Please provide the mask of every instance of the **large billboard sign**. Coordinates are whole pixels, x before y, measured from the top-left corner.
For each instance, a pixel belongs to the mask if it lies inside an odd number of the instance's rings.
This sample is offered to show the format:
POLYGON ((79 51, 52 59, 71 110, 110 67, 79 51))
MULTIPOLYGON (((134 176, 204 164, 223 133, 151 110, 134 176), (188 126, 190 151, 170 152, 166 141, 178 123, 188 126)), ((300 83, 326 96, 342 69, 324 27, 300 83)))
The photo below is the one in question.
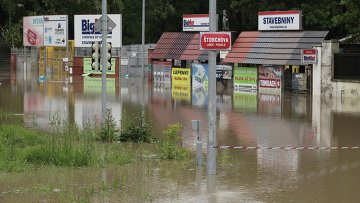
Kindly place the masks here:
POLYGON ((270 12, 259 12, 258 15, 258 30, 265 30, 263 31, 270 30, 302 30, 302 12, 300 11, 274 11, 270 12))
POLYGON ((209 31, 209 14, 198 14, 196 15, 183 15, 183 31, 209 31))
POLYGON ((235 67, 234 70, 234 89, 246 89, 257 90, 257 68, 255 67, 235 67))
POLYGON ((281 90, 282 69, 281 66, 265 65, 267 66, 260 66, 259 69, 259 80, 260 90, 269 88, 272 89, 276 89, 281 90))
POLYGON ((43 36, 44 16, 25 16, 27 17, 23 17, 23 45, 24 47, 29 46, 42 46, 44 45, 43 36))
MULTIPOLYGON (((74 20, 74 33, 75 47, 91 47, 92 42, 98 41, 102 41, 102 35, 100 31, 96 29, 94 25, 99 19, 102 15, 75 15, 74 20)), ((122 18, 121 14, 109 14, 108 17, 117 25, 113 29, 107 36, 107 42, 111 42, 113 47, 121 47, 122 43, 122 18)))
POLYGON ((200 34, 199 41, 200 39, 199 46, 199 50, 231 50, 231 32, 200 32, 200 34))
POLYGON ((67 39, 68 25, 68 19, 67 15, 50 15, 48 16, 44 16, 44 22, 43 20, 44 28, 44 46, 61 47, 66 47, 68 38, 67 39))

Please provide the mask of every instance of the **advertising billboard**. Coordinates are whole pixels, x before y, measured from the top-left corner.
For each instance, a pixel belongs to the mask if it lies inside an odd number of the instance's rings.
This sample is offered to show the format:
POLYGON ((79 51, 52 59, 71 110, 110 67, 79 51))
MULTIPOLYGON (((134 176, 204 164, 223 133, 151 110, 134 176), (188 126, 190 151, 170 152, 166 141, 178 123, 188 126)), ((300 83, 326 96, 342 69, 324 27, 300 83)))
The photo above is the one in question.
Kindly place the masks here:
POLYGON ((209 14, 197 14, 195 15, 183 15, 183 31, 209 31, 209 14))
POLYGON ((67 15, 50 15, 48 16, 44 16, 44 22, 43 20, 44 28, 44 46, 61 47, 66 47, 68 38, 67 39, 68 27, 68 19, 67 15))
POLYGON ((301 52, 301 56, 302 64, 316 64, 317 60, 317 53, 315 49, 302 49, 301 52))
POLYGON ((282 66, 267 65, 265 66, 260 66, 259 69, 259 83, 260 89, 258 90, 270 89, 277 90, 281 90, 282 69, 282 66))
POLYGON ((25 16, 27 17, 23 17, 23 45, 24 47, 29 46, 44 46, 43 35, 44 17, 42 16, 25 16))
POLYGON ((232 66, 228 65, 216 65, 216 78, 219 79, 223 79, 225 80, 232 79, 232 66))
MULTIPOLYGON (((95 74, 102 74, 102 64, 100 61, 100 70, 95 70, 92 66, 92 59, 90 58, 83 58, 83 73, 88 74, 88 73, 95 74)), ((116 61, 115 58, 111 58, 111 65, 110 69, 107 70, 106 74, 113 75, 115 74, 115 65, 116 61)), ((100 60, 101 62, 101 59, 100 60)))
MULTIPOLYGON (((102 41, 102 35, 100 31, 96 29, 94 25, 102 15, 74 15, 74 33, 75 47, 91 47, 92 42, 97 41, 102 41)), ((107 42, 111 42, 113 47, 121 47, 122 43, 122 14, 110 14, 106 16, 108 16, 116 25, 113 29, 107 36, 107 42)))
POLYGON ((152 72, 153 70, 153 81, 156 82, 161 82, 170 83, 171 81, 171 62, 163 61, 153 61, 152 65, 153 67, 152 72))
POLYGON ((180 84, 191 85, 191 70, 186 68, 172 68, 172 73, 171 78, 172 76, 172 83, 175 84, 180 84))
POLYGON ((202 106, 207 106, 208 100, 208 64, 192 64, 192 104, 195 106, 204 107, 202 106))
POLYGON ((274 11, 270 12, 259 12, 258 15, 258 30, 265 30, 263 31, 270 30, 302 30, 302 12, 300 11, 274 11))
POLYGON ((257 68, 255 67, 235 67, 234 70, 234 89, 248 89, 257 90, 257 68))

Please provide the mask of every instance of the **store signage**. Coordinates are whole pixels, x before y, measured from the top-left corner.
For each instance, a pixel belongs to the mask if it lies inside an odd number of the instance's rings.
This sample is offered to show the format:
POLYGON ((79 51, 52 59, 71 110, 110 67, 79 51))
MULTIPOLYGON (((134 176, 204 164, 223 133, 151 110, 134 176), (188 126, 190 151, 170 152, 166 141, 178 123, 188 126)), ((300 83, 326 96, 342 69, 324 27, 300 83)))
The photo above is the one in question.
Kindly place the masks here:
POLYGON ((303 49, 301 52, 301 56, 302 64, 313 64, 317 63, 317 53, 315 49, 303 49))
MULTIPOLYGON (((98 41, 102 41, 102 36, 101 31, 95 28, 95 23, 100 19, 101 15, 74 15, 74 33, 75 47, 91 47, 92 42, 98 41)), ((107 42, 111 42, 113 47, 121 47, 122 43, 122 14, 110 14, 106 16, 108 16, 116 25, 112 30, 107 36, 107 42)))
POLYGON ((44 26, 44 17, 42 16, 25 16, 27 17, 23 17, 23 45, 24 47, 29 46, 43 46, 44 44, 43 38, 44 26))
POLYGON ((66 47, 67 45, 67 34, 68 30, 67 29, 68 23, 68 19, 67 15, 50 15, 48 16, 44 16, 44 22, 43 20, 44 28, 44 46, 59 47, 66 47))
POLYGON ((183 84, 190 85, 191 81, 191 70, 187 68, 172 68, 172 73, 171 75, 172 79, 172 83, 175 84, 183 84))
POLYGON ((199 50, 231 50, 231 33, 229 32, 200 32, 200 43, 199 41, 200 47, 199 45, 199 50))
POLYGON ((258 15, 258 30, 302 30, 302 12, 300 11, 275 11, 273 12, 259 12, 258 15))
POLYGON ((183 31, 209 31, 209 14, 198 14, 196 15, 183 15, 183 31))
POLYGON ((234 89, 244 89, 257 90, 257 67, 235 67, 234 70, 234 89))

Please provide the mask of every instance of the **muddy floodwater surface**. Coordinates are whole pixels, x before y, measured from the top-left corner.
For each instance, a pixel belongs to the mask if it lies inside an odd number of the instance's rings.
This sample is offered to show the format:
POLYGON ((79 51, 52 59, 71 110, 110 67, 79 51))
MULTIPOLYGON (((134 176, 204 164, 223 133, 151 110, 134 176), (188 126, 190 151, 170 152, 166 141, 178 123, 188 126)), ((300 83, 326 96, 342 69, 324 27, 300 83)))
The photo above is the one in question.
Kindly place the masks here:
MULTIPOLYGON (((202 135, 204 159, 202 167, 196 166, 196 160, 178 161, 162 160, 155 158, 136 163, 119 166, 72 168, 46 167, 34 172, 18 173, 0 172, 0 202, 79 202, 83 201, 98 202, 312 202, 358 202, 360 182, 360 150, 352 149, 331 150, 247 149, 217 149, 216 175, 206 175, 207 104, 208 100, 207 91, 198 91, 186 86, 173 86, 160 83, 152 83, 135 76, 127 78, 107 78, 107 107, 111 109, 118 126, 122 117, 128 112, 134 111, 142 105, 146 108, 155 121, 154 132, 160 132, 167 128, 169 123, 182 123, 183 146, 195 151, 196 137, 192 131, 191 120, 202 120, 202 135)), ((246 92, 234 92, 231 87, 225 87, 217 91, 216 115, 217 146, 277 147, 352 146, 360 146, 360 100, 349 98, 327 98, 313 97, 309 94, 298 94, 284 91, 276 93, 246 92)), ((49 128, 49 114, 57 112, 65 119, 76 122, 81 129, 88 122, 100 123, 101 118, 101 77, 77 77, 69 78, 57 68, 46 71, 48 80, 44 83, 39 83, 38 78, 41 74, 36 64, 29 63, 24 71, 23 63, 18 61, 16 71, 6 67, 0 69, 0 110, 24 116, 24 123, 29 126, 35 123, 43 129, 49 128)))

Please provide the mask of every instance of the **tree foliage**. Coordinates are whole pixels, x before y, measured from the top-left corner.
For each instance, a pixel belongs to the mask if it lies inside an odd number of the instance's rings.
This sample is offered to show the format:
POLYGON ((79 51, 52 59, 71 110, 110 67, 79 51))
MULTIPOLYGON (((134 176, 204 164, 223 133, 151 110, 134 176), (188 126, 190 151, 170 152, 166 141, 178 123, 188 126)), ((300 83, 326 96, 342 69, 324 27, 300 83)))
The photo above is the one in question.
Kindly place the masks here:
MULTIPOLYGON (((307 30, 330 30, 328 38, 342 38, 348 36, 359 36, 360 30, 360 0, 248 0, 217 0, 217 12, 219 15, 219 26, 221 26, 221 21, 223 10, 226 10, 228 15, 230 30, 239 33, 246 30, 257 30, 257 15, 259 11, 302 10, 303 14, 304 28, 307 30)), ((60 1, 48 0, 0 0, 0 10, 3 14, 0 20, 0 28, 4 28, 7 30, 6 35, 15 35, 9 29, 9 18, 11 18, 11 24, 16 25, 21 21, 23 16, 61 14, 67 14, 69 17, 69 27, 70 39, 73 39, 73 16, 77 14, 101 14, 101 0, 64 0, 60 1)), ((209 0, 146 0, 146 43, 152 43, 157 42, 162 33, 171 31, 175 32, 182 31, 182 14, 203 14, 208 13, 208 8, 209 0)), ((128 44, 141 43, 142 4, 142 0, 107 0, 108 13, 111 14, 119 13, 123 14, 123 44, 128 44)))

